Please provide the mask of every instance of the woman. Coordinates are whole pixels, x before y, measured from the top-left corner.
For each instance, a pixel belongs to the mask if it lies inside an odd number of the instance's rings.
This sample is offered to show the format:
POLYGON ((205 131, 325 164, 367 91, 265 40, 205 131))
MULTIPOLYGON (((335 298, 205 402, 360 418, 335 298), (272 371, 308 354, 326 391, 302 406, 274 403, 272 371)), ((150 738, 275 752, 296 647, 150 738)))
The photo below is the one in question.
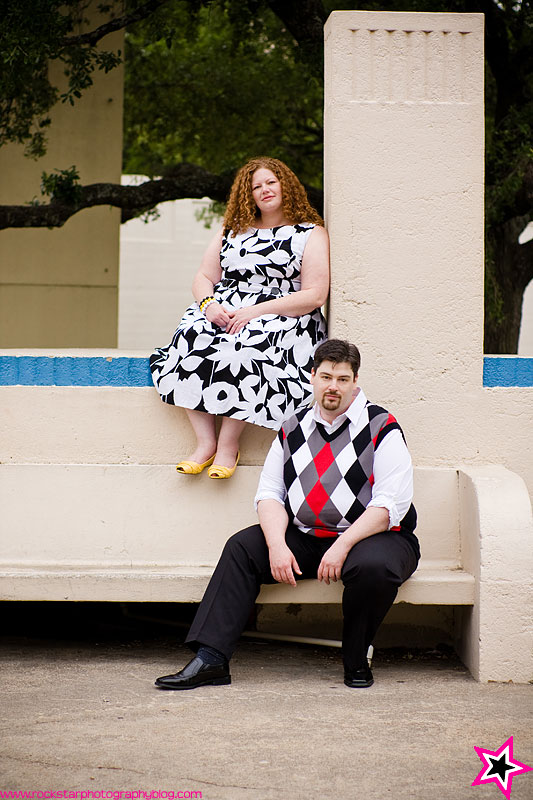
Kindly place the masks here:
POLYGON ((326 323, 319 309, 326 299, 329 286, 329 240, 320 217, 310 205, 303 187, 289 167, 275 159, 263 157, 250 160, 238 173, 233 184, 222 227, 208 247, 192 286, 195 302, 187 310, 168 347, 156 350, 150 360, 153 379, 163 401, 186 409, 198 443, 190 458, 177 464, 177 470, 185 474, 198 474, 207 467, 210 478, 230 478, 239 461, 239 438, 247 422, 278 430, 281 420, 307 404, 311 396, 309 380, 314 350, 326 337, 326 323), (217 442, 215 416, 223 416, 217 442))

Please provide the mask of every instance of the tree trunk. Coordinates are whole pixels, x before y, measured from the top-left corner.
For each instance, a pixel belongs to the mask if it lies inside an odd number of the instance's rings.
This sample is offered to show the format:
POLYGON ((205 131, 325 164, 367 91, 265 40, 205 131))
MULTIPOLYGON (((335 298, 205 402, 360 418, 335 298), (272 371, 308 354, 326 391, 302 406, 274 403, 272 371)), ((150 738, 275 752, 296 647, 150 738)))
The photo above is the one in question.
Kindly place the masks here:
POLYGON ((485 310, 484 352, 488 354, 517 354, 522 312, 523 294, 528 284, 533 278, 533 239, 522 246, 518 242, 518 236, 529 221, 529 216, 514 218, 499 226, 494 226, 489 233, 487 248, 485 310))

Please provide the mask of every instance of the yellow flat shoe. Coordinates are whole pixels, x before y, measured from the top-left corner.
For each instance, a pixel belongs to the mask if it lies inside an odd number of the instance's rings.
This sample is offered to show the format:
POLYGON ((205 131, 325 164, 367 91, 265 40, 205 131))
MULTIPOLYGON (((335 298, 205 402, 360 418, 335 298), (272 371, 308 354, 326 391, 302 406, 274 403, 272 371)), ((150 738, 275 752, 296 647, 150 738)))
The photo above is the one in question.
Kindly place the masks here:
POLYGON ((210 466, 214 462, 215 455, 202 464, 194 461, 184 460, 178 463, 176 469, 179 473, 183 474, 196 475, 201 473, 205 468, 210 466))
POLYGON ((210 466, 207 473, 209 478, 216 479, 227 479, 232 477, 235 471, 239 461, 240 455, 240 450, 237 454, 236 460, 234 466, 230 468, 223 466, 214 464, 210 466))

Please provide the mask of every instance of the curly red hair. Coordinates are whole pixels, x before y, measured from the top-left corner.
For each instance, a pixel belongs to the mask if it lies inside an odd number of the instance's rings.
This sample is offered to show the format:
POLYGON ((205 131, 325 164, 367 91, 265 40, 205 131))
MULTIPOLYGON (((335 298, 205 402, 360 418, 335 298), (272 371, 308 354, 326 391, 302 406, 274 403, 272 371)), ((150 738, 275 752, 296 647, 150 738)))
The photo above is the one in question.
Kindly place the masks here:
POLYGON ((284 216, 293 224, 306 222, 320 225, 324 224, 322 218, 309 203, 305 189, 297 177, 288 166, 278 159, 268 157, 257 157, 248 161, 238 172, 233 183, 223 221, 223 230, 226 235, 231 230, 234 234, 241 233, 253 227, 258 215, 258 210, 252 195, 252 176, 259 169, 263 168, 271 170, 280 182, 282 193, 282 205, 284 216))

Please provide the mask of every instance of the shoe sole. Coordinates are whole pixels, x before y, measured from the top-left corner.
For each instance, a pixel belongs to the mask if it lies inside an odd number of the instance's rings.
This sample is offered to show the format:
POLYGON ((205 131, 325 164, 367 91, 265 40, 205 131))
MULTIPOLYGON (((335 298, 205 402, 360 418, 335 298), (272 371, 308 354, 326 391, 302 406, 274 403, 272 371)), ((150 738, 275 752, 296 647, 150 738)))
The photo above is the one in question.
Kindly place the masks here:
POLYGON ((373 680, 369 682, 359 683, 352 683, 345 680, 344 683, 347 687, 352 688, 369 688, 374 684, 373 680))
POLYGON ((198 475, 202 473, 205 468, 209 468, 213 463, 215 457, 213 456, 205 462, 201 464, 197 462, 190 461, 184 460, 180 462, 176 466, 176 470, 179 474, 190 475, 198 475), (183 465, 191 469, 179 469, 183 465))
POLYGON ((170 686, 163 684, 159 684, 155 681, 155 686, 160 689, 167 690, 186 690, 198 688, 204 686, 214 686, 231 685, 231 676, 225 678, 215 679, 197 683, 193 685, 186 685, 170 686))

